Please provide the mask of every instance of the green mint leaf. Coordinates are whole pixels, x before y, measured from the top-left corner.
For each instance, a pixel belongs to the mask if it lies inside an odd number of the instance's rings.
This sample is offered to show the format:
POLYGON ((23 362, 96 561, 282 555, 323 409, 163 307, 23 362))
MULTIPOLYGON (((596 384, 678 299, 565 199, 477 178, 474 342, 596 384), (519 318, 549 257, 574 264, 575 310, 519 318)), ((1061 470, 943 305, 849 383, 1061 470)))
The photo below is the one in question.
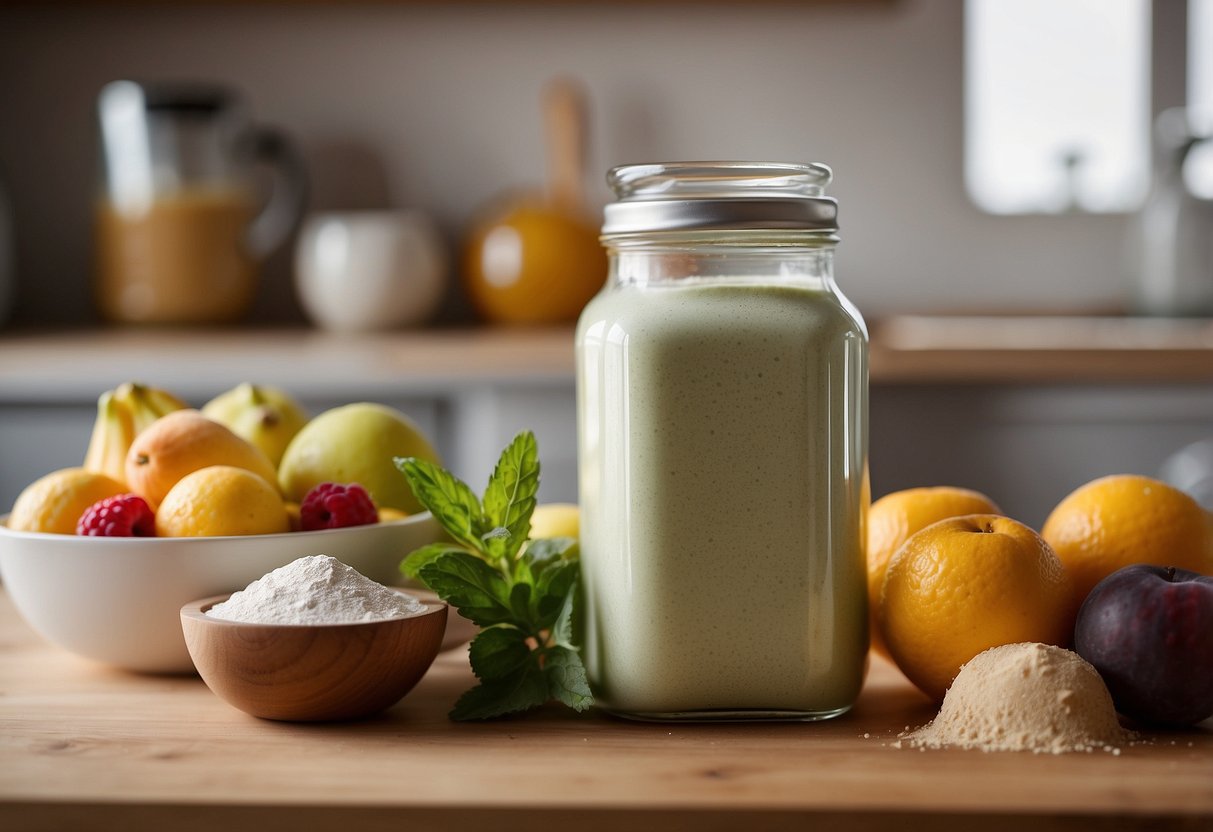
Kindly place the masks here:
POLYGON ((540 668, 536 659, 532 658, 506 677, 482 683, 462 695, 450 713, 450 718, 457 721, 479 720, 488 719, 527 710, 546 703, 551 697, 545 672, 540 668))
POLYGON ((472 669, 476 676, 483 681, 493 681, 507 678, 532 659, 532 650, 527 641, 527 634, 513 627, 505 626, 497 626, 484 629, 473 639, 469 647, 469 656, 472 669))
POLYGON ((466 484, 439 466, 427 461, 413 457, 405 458, 395 457, 394 464, 405 476, 415 496, 455 540, 474 550, 485 548, 479 537, 486 531, 480 501, 466 484))
POLYGON ((568 537, 557 537, 544 539, 533 540, 528 543, 524 556, 532 564, 532 568, 539 572, 541 565, 565 559, 576 558, 579 552, 578 542, 576 538, 568 537))
POLYGON ((545 651, 545 660, 543 673, 546 678, 549 695, 578 712, 585 711, 593 704, 593 697, 589 687, 584 666, 577 652, 572 648, 556 646, 545 651))
POLYGON ((523 557, 516 559, 510 567, 513 583, 517 584, 521 583, 523 584, 534 585, 535 581, 535 577, 527 558, 523 557))
POLYGON ((531 607, 532 587, 529 583, 516 583, 511 586, 510 597, 510 605, 514 618, 514 625, 529 631, 532 629, 532 623, 533 619, 531 607))
POLYGON ((554 626, 569 595, 571 588, 576 581, 579 574, 579 563, 575 561, 561 561, 544 570, 537 578, 535 595, 537 599, 535 613, 538 629, 549 629, 554 626))
POLYGON ((460 551, 450 551, 439 556, 419 569, 420 578, 445 601, 457 607, 463 616, 484 627, 502 623, 512 623, 515 617, 510 605, 510 587, 502 575, 476 555, 460 551))
POLYGON ((529 535, 531 516, 536 505, 536 495, 539 483, 540 467, 537 444, 533 433, 527 431, 517 435, 501 455, 485 491, 483 507, 487 523, 494 527, 502 527, 508 531, 508 537, 494 537, 485 541, 486 548, 493 557, 503 559, 514 559, 529 535))
POLYGON ((500 540, 508 542, 511 537, 510 530, 502 526, 498 526, 481 535, 481 539, 486 549, 490 547, 490 542, 500 540))
POLYGON ((408 554, 400 564, 400 570, 405 577, 415 580, 420 579, 420 570, 426 565, 434 561, 444 554, 454 552, 467 553, 465 549, 449 542, 440 542, 424 546, 408 554))
POLYGON ((550 638, 553 644, 575 650, 574 615, 578 596, 579 582, 575 576, 574 581, 567 589, 554 622, 551 626, 550 638))

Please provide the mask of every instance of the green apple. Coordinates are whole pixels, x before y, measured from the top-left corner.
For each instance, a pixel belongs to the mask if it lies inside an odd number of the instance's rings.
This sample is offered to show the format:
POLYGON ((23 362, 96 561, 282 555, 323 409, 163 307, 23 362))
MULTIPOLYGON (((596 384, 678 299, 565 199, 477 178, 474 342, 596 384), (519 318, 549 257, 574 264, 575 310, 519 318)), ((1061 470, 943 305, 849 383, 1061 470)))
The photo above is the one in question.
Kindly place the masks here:
POLYGON ((344 484, 357 483, 363 486, 379 508, 392 508, 411 513, 422 510, 403 475, 398 471, 393 461, 395 457, 417 457, 441 465, 438 454, 416 425, 403 414, 387 406, 371 403, 356 403, 332 409, 317 416, 298 433, 287 448, 279 468, 279 482, 287 500, 298 502, 315 486, 324 482, 344 484))
POLYGON ((224 425, 239 436, 262 450, 276 467, 280 464, 287 446, 308 421, 306 411, 287 393, 277 388, 244 383, 210 400, 200 411, 203 415, 224 425))

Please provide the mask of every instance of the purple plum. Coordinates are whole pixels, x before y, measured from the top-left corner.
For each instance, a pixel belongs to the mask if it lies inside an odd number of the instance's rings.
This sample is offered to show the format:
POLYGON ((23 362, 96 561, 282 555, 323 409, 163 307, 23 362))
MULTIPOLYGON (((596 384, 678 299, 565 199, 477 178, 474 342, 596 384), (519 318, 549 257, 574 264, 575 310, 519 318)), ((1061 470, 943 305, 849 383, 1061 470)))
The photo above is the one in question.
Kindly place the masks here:
POLYGON ((1075 650, 1101 674, 1120 713, 1142 723, 1176 726, 1191 725, 1213 716, 1213 577, 1175 568, 1139 564, 1119 569, 1095 586, 1080 609, 1075 630, 1075 650))

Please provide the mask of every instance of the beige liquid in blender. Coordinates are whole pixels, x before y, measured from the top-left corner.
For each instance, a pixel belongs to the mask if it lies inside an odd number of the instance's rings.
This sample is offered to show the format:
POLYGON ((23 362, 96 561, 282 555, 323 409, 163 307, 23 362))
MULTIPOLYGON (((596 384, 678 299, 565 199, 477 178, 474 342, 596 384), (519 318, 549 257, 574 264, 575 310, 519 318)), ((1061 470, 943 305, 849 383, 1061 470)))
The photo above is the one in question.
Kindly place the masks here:
POLYGON ((246 237, 257 208, 250 194, 238 188, 193 188, 154 198, 143 210, 120 209, 108 200, 99 202, 96 212, 97 296, 102 314, 109 320, 133 323, 209 323, 235 320, 247 310, 256 289, 257 264, 246 247, 246 237))

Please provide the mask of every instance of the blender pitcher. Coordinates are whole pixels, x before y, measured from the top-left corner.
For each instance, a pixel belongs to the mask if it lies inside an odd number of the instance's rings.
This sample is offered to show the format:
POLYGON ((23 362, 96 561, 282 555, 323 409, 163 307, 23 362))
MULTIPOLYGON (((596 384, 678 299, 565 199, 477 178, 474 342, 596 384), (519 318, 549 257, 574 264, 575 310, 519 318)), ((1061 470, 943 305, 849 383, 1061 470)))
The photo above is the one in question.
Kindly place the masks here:
POLYGON ((120 79, 105 86, 99 95, 98 112, 102 152, 102 182, 96 206, 96 297, 102 316, 114 322, 149 324, 202 324, 230 322, 244 316, 254 299, 260 262, 285 240, 301 216, 306 194, 306 178, 302 160, 287 137, 275 130, 253 125, 241 97, 228 87, 194 84, 148 85, 120 79), (258 172, 263 165, 273 172, 267 198, 258 172))

